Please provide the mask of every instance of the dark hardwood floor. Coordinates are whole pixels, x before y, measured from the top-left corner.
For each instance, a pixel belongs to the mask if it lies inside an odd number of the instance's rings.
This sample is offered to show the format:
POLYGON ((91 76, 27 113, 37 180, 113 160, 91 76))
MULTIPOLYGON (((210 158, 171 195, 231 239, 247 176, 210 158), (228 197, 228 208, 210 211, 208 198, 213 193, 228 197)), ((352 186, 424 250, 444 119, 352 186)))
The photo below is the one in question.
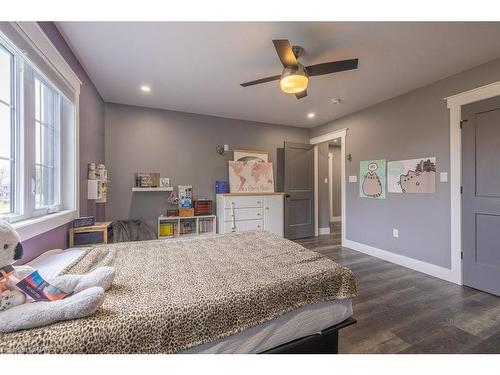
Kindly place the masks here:
POLYGON ((340 339, 340 353, 500 353, 500 298, 468 287, 463 287, 340 246, 340 224, 332 224, 332 234, 295 241, 306 247, 323 254, 337 262, 350 268, 357 277, 359 295, 353 301, 354 316, 359 323, 341 330, 340 339))

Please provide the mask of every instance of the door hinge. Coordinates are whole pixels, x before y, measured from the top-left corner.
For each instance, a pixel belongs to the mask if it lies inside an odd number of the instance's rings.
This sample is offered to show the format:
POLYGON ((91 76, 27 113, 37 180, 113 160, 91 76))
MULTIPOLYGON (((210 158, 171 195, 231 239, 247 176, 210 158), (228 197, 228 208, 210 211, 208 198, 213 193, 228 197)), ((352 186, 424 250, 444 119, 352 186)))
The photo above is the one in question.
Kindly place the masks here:
POLYGON ((461 252, 461 259, 463 259, 463 252, 461 252))
POLYGON ((467 119, 463 119, 465 120, 461 120, 460 123, 460 129, 462 129, 464 124, 464 123, 468 121, 467 119))
POLYGON ((460 189, 460 193, 463 194, 463 186, 461 186, 460 189))

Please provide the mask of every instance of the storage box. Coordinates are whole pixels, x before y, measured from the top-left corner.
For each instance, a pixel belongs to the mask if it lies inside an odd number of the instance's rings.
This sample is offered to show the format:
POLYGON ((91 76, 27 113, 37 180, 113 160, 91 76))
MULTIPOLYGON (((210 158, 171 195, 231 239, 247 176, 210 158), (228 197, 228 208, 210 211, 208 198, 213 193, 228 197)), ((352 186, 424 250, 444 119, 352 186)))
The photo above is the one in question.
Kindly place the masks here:
POLYGON ((194 208, 179 208, 179 217, 187 217, 194 216, 194 208))
POLYGON ((174 223, 165 222, 161 222, 160 225, 160 235, 161 237, 165 237, 174 236, 175 234, 175 232, 174 223))
POLYGON ((202 215, 211 215, 213 211, 213 204, 212 200, 196 200, 198 201, 194 201, 194 211, 195 215, 199 216, 202 215))
POLYGON ((179 210, 177 209, 167 209, 166 214, 167 217, 175 217, 179 216, 179 210))

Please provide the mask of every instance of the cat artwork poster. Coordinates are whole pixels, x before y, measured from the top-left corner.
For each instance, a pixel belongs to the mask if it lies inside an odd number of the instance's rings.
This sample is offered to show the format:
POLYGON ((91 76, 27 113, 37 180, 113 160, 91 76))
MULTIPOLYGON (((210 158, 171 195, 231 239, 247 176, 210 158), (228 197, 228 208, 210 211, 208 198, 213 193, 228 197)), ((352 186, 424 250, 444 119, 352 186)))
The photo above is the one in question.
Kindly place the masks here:
POLYGON ((383 160, 360 161, 360 176, 359 193, 361 198, 386 199, 386 160, 382 159, 383 160))
POLYGON ((393 193, 435 193, 436 189, 436 157, 425 157, 423 158, 406 160, 394 161, 388 162, 388 192, 393 193))

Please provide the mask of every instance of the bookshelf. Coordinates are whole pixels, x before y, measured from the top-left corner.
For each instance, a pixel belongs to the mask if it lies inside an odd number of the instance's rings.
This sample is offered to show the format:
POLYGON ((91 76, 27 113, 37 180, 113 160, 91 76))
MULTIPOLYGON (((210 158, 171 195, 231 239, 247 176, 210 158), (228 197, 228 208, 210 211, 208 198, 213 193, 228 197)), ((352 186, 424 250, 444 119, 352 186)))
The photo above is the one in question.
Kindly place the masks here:
POLYGON ((158 216, 158 228, 157 226, 158 239, 163 239, 187 237, 205 234, 216 234, 216 215, 201 215, 199 216, 189 216, 185 217, 175 216, 176 217, 162 216, 158 216))

